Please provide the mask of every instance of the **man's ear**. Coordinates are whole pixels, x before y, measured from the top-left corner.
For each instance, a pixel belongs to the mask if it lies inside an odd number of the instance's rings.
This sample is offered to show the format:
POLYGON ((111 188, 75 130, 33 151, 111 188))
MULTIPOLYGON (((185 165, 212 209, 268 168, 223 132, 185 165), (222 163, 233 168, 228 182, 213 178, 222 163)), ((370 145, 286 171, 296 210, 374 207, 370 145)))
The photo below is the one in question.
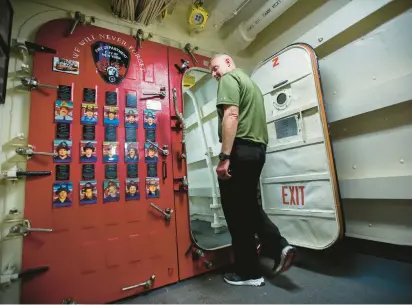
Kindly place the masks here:
POLYGON ((227 57, 225 60, 226 64, 230 65, 231 61, 230 62, 230 58, 227 57))

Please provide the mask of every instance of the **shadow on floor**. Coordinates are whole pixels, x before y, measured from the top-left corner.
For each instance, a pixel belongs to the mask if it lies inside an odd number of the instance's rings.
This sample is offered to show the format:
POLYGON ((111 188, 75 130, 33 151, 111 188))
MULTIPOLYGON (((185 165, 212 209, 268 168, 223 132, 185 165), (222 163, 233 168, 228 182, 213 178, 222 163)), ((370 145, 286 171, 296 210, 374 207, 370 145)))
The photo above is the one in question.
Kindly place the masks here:
POLYGON ((370 304, 374 303, 383 304, 407 304, 412 303, 412 263, 387 259, 355 252, 362 248, 346 242, 329 250, 320 252, 306 249, 299 249, 295 265, 286 273, 275 277, 269 273, 269 262, 262 261, 262 265, 265 269, 266 286, 260 287, 237 287, 226 284, 222 279, 222 270, 215 270, 203 275, 186 280, 176 284, 161 288, 143 295, 133 297, 119 302, 125 304, 146 304, 150 303, 163 304, 169 303, 182 304, 198 304, 213 303, 217 304, 234 303, 248 304, 253 303, 265 304, 282 303, 316 303, 331 304, 356 303, 370 304))

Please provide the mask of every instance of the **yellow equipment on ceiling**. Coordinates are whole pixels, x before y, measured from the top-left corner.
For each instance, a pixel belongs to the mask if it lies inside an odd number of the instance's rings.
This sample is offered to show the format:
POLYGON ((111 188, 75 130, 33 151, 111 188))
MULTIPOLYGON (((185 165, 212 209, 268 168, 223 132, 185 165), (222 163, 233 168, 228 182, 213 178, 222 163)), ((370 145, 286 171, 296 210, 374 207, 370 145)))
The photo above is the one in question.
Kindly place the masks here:
POLYGON ((190 7, 189 5, 189 17, 188 21, 190 30, 191 33, 195 32, 196 33, 203 31, 208 19, 209 13, 202 7, 203 3, 203 1, 196 0, 190 7))

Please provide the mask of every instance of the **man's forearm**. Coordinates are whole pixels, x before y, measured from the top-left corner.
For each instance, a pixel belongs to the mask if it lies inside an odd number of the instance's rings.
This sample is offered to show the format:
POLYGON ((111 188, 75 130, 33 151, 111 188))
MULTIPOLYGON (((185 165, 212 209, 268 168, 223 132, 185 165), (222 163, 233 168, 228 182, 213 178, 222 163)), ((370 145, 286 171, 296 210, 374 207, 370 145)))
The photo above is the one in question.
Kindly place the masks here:
POLYGON ((238 119, 237 115, 224 115, 223 119, 222 120, 222 148, 221 152, 225 154, 230 155, 232 150, 233 144, 237 131, 238 123, 238 119))

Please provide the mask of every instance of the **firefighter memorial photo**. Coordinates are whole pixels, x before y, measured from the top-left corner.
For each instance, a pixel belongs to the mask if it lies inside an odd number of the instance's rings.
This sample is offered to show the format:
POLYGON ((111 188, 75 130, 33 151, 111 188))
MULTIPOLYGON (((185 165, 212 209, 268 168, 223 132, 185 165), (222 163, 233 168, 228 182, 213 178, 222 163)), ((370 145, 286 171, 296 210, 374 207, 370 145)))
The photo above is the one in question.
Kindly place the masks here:
POLYGON ((125 197, 126 201, 135 200, 136 200, 140 199, 140 195, 138 186, 139 184, 139 178, 129 178, 125 180, 127 181, 126 182, 125 197))
POLYGON ((72 159, 71 160, 71 155, 72 141, 70 140, 54 140, 54 151, 56 155, 54 157, 54 162, 57 163, 70 163, 72 159))
POLYGON ((160 196, 159 179, 159 178, 155 177, 157 178, 146 178, 146 190, 147 198, 157 198, 160 196))
POLYGON ((80 120, 81 124, 90 125, 96 125, 98 122, 98 110, 97 112, 98 107, 97 104, 91 104, 83 103, 82 106, 82 115, 80 120))
POLYGON ((82 163, 91 162, 89 163, 94 163, 97 161, 96 150, 96 141, 81 141, 80 144, 80 162, 82 163))
POLYGON ((104 180, 104 196, 103 201, 104 203, 111 202, 116 202, 120 200, 119 181, 120 180, 104 180))
POLYGON ((104 109, 104 125, 107 126, 119 126, 118 111, 118 107, 112 106, 105 106, 104 109))
POLYGON ((96 180, 91 180, 89 181, 80 181, 80 204, 93 204, 97 203, 97 193, 96 180))
POLYGON ((58 123, 66 123, 71 124, 73 120, 73 112, 72 114, 73 106, 73 102, 71 101, 67 101, 57 100, 55 104, 55 122, 58 123))
POLYGON ((53 186, 53 207, 67 207, 72 205, 72 183, 70 182, 55 182, 53 186))

